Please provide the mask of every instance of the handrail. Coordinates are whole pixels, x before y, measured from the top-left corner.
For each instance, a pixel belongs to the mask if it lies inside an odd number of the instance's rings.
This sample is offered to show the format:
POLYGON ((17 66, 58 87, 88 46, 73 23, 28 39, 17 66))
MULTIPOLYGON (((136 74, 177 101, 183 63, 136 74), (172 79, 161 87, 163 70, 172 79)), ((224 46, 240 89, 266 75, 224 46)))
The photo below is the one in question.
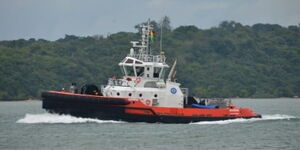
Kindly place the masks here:
POLYGON ((165 56, 159 55, 155 55, 139 54, 129 54, 126 56, 131 57, 141 60, 145 62, 155 62, 164 63, 166 59, 165 56))

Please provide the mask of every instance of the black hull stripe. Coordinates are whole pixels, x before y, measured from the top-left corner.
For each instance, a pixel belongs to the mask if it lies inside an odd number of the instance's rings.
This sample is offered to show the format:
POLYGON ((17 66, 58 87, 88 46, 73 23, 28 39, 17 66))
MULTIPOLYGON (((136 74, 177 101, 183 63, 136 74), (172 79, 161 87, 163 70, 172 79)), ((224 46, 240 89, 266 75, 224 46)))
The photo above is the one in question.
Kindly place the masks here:
MULTIPOLYGON (((43 108, 47 110, 52 113, 64 114, 68 114, 79 117, 97 118, 103 120, 120 120, 130 122, 146 122, 153 123, 157 122, 166 123, 186 123, 204 121, 212 121, 221 120, 234 119, 237 117, 203 117, 195 116, 189 117, 185 116, 167 115, 157 115, 152 109, 146 108, 126 107, 127 108, 141 110, 147 110, 151 111, 155 115, 151 115, 129 114, 125 113, 125 107, 119 105, 109 105, 92 101, 77 101, 66 99, 62 97, 53 99, 48 97, 47 98, 43 97, 43 108)), ((252 117, 244 117, 247 118, 254 118, 252 117)), ((259 115, 255 117, 260 117, 259 115)))

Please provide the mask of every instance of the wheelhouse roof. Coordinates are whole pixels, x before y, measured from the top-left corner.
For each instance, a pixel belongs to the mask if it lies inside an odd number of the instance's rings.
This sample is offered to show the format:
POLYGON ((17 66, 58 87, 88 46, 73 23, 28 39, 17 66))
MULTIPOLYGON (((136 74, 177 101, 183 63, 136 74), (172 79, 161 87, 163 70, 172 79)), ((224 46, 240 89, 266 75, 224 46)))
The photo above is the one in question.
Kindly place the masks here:
POLYGON ((124 66, 122 65, 127 66, 149 66, 160 67, 169 68, 169 66, 164 62, 145 62, 136 58, 132 57, 127 57, 123 59, 119 64, 119 66, 124 66))

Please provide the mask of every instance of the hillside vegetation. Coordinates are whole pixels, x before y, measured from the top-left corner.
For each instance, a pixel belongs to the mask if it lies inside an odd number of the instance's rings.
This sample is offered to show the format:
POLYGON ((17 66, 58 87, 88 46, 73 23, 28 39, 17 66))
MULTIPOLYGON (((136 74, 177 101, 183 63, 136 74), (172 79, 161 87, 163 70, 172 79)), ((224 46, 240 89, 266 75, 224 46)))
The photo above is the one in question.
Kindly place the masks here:
MULTIPOLYGON (((183 87, 189 87, 191 94, 203 97, 291 97, 300 95, 300 26, 295 26, 283 27, 278 25, 264 24, 256 24, 252 26, 246 26, 239 23, 224 21, 219 26, 204 30, 200 29, 195 26, 181 26, 172 30, 169 25, 164 29, 163 46, 163 50, 168 58, 168 64, 171 65, 175 58, 178 60, 177 73, 176 77, 183 87)), ((63 87, 67 88, 72 82, 82 85, 86 83, 91 83, 99 85, 106 84, 106 80, 113 75, 120 76, 119 68, 117 64, 127 55, 131 46, 130 41, 139 39, 139 33, 120 32, 106 37, 100 36, 80 37, 68 35, 56 41, 49 41, 41 39, 32 39, 26 40, 22 39, 10 41, 0 41, 0 99, 25 98, 40 98, 40 91, 49 90, 57 90, 63 87)), ((156 22, 152 21, 155 26, 156 34, 154 42, 152 43, 153 53, 159 53, 159 28, 156 22)))

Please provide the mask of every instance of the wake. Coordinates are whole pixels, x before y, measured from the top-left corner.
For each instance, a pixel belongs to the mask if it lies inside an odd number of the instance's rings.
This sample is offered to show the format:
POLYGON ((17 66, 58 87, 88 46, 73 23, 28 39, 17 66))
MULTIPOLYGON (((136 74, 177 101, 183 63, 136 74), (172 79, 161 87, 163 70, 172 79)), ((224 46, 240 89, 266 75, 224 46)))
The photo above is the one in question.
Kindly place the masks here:
MULTIPOLYGON (((55 124, 59 123, 63 124, 82 123, 100 123, 98 124, 105 123, 126 123, 122 121, 106 120, 102 120, 90 118, 86 118, 76 117, 69 115, 63 115, 47 113, 42 113, 44 114, 26 114, 24 118, 18 120, 16 123, 35 124, 55 124)), ((273 115, 262 115, 262 118, 241 119, 235 119, 216 121, 206 121, 190 123, 190 124, 207 125, 220 124, 243 123, 248 123, 260 121, 277 120, 285 120, 296 119, 300 119, 300 117, 291 116, 289 115, 275 114, 273 115)))
POLYGON ((222 120, 220 121, 207 121, 191 123, 189 124, 195 124, 206 125, 219 124, 223 124, 240 123, 247 123, 260 121, 277 120, 285 120, 296 119, 300 119, 299 117, 292 116, 288 115, 276 114, 272 115, 262 115, 262 118, 258 118, 244 119, 243 118, 239 119, 222 120))
POLYGON ((121 121, 105 120, 103 120, 88 118, 75 117, 70 115, 62 115, 56 114, 44 113, 42 114, 26 114, 24 118, 18 120, 17 123, 36 124, 42 123, 49 124, 61 123, 63 124, 82 123, 125 123, 121 121))

